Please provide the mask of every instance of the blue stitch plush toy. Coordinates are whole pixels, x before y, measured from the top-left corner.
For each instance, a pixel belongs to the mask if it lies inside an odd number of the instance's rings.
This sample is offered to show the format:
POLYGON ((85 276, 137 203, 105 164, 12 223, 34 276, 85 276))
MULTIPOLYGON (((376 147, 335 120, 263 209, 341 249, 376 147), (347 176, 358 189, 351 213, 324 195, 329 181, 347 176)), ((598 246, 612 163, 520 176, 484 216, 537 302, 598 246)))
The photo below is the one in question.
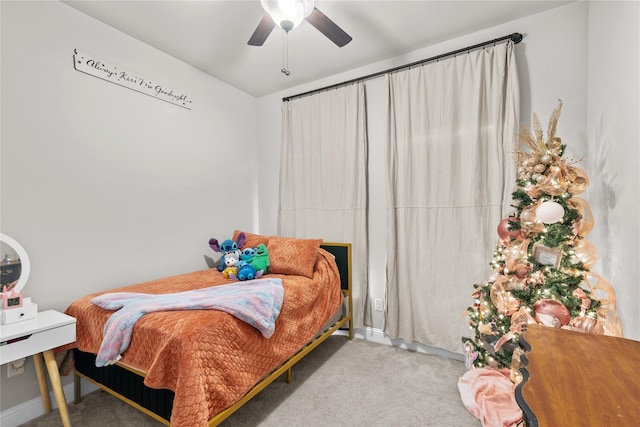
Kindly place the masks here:
POLYGON ((242 249, 241 250, 240 259, 241 261, 239 266, 250 264, 252 263, 252 259, 255 257, 256 253, 256 248, 247 247, 242 249))
POLYGON ((221 273, 227 266, 225 262, 225 255, 232 252, 237 252, 238 259, 240 256, 240 250, 239 248, 243 246, 246 241, 246 236, 243 232, 238 235, 236 242, 231 239, 225 239, 222 243, 218 243, 218 239, 212 238, 209 241, 209 245, 211 249, 222 254, 217 268, 221 273))
POLYGON ((266 271, 262 269, 257 269, 253 264, 256 258, 255 258, 258 252, 258 248, 246 247, 240 251, 240 261, 237 265, 237 271, 235 275, 229 275, 230 278, 242 281, 260 278, 266 271))

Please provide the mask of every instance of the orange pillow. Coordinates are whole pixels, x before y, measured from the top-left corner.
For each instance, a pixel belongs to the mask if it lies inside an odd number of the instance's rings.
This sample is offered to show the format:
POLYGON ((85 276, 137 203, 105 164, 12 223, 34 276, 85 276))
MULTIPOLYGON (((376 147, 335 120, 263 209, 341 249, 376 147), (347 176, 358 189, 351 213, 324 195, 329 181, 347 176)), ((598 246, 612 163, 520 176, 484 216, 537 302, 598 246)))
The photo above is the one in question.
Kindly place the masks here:
MULTIPOLYGON (((246 238, 246 242, 242 246, 241 248, 247 247, 252 248, 256 247, 260 244, 267 244, 271 236, 267 236, 244 232, 246 238)), ((237 242, 238 235, 243 231, 239 230, 235 230, 233 236, 233 240, 237 242)))
POLYGON ((267 244, 269 261, 270 263, 269 272, 282 274, 299 275, 312 279, 318 250, 323 239, 302 239, 278 237, 274 236, 269 239, 267 244))

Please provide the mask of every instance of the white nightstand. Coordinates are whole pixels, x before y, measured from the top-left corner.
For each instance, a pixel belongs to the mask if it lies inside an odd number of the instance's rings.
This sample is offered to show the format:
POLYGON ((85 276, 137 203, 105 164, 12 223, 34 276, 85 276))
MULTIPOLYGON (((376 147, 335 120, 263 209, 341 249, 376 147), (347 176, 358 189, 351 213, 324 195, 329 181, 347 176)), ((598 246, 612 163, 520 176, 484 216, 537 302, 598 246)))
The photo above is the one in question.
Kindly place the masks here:
POLYGON ((65 398, 61 383, 57 364, 51 349, 76 341, 76 319, 65 314, 52 310, 47 311, 39 312, 37 318, 0 326, 0 366, 21 358, 33 356, 42 400, 45 412, 49 412, 51 407, 44 369, 44 363, 47 369, 64 427, 71 426, 65 398))

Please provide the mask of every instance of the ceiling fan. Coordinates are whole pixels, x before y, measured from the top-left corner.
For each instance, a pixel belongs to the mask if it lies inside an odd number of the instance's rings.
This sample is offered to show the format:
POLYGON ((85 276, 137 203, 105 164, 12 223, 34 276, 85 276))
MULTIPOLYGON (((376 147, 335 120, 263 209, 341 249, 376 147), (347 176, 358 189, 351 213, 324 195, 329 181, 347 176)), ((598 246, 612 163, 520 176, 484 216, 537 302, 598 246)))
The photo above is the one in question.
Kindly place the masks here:
POLYGON ((314 0, 260 0, 262 6, 266 12, 247 43, 252 46, 262 46, 276 25, 280 26, 287 33, 298 26, 305 20, 312 25, 339 47, 342 47, 351 41, 351 37, 323 13, 314 6, 314 0))

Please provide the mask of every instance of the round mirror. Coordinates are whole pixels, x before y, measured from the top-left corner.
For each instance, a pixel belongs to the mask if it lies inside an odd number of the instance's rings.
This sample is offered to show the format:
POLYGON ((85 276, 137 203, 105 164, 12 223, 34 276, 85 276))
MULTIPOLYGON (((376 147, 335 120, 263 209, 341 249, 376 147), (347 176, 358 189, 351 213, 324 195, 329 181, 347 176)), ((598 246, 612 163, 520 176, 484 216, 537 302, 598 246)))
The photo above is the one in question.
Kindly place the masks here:
POLYGON ((0 233, 0 281, 2 290, 13 291, 17 293, 21 293, 27 281, 30 273, 30 261, 28 255, 23 247, 16 241, 12 238, 4 234, 0 233))

